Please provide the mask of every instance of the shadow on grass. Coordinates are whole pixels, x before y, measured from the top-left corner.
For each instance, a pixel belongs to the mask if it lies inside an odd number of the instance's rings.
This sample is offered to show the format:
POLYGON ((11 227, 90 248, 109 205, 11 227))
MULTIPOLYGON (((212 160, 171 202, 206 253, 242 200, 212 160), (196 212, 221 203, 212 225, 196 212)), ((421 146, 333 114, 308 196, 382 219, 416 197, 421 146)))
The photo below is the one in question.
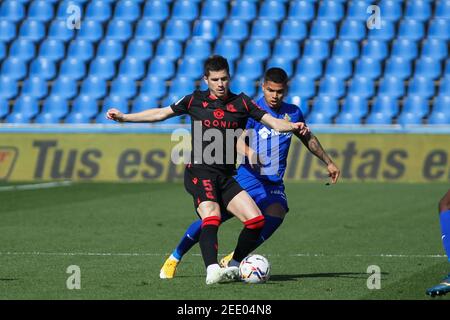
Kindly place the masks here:
MULTIPOLYGON (((302 274, 298 274, 276 275, 271 275, 270 281, 291 281, 304 278, 347 278, 362 279, 366 279, 371 275, 367 273, 355 272, 342 272, 340 273, 320 273, 302 274)), ((384 276, 390 273, 385 272, 380 273, 384 276)))

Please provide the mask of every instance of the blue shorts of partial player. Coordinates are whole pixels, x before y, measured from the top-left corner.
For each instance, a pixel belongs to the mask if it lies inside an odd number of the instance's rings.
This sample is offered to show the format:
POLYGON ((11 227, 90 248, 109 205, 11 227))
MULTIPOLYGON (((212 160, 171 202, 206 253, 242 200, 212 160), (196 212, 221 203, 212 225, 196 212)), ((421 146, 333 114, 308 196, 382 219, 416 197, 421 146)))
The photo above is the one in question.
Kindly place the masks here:
POLYGON ((271 205, 275 203, 282 205, 287 213, 289 210, 287 199, 285 192, 285 188, 284 184, 280 183, 273 183, 259 179, 249 176, 237 175, 233 177, 240 185, 253 199, 263 214, 267 208, 271 205))

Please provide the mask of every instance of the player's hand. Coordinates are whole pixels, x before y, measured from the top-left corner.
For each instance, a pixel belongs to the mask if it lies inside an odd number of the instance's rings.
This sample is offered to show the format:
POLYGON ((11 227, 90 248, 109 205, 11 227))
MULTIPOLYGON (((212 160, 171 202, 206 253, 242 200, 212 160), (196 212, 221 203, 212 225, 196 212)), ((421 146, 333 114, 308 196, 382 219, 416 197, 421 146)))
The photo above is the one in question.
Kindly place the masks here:
POLYGON ((308 126, 303 122, 299 122, 295 123, 292 123, 293 127, 293 131, 295 131, 299 133, 299 134, 304 136, 310 133, 311 132, 308 126))
POLYGON ((335 185, 340 175, 340 171, 336 165, 332 162, 331 163, 327 165, 328 174, 331 179, 331 183, 335 185))
POLYGON ((248 154, 249 164, 252 169, 257 172, 260 172, 262 167, 264 166, 263 159, 254 151, 250 149, 248 154))
POLYGON ((107 119, 115 121, 120 122, 124 121, 124 114, 120 111, 118 109, 112 108, 107 111, 106 116, 107 119))

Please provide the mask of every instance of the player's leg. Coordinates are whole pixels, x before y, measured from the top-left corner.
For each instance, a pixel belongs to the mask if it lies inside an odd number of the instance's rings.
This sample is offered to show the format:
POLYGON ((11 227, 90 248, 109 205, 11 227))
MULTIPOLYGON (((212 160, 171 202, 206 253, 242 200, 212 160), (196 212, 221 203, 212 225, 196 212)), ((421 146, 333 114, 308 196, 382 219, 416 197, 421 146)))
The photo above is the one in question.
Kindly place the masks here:
MULTIPOLYGON (((440 223, 441 227, 442 237, 443 246, 450 263, 450 188, 448 191, 439 203, 440 223)), ((427 290, 426 293, 431 296, 444 295, 450 292, 450 274, 448 274, 441 283, 427 290)))

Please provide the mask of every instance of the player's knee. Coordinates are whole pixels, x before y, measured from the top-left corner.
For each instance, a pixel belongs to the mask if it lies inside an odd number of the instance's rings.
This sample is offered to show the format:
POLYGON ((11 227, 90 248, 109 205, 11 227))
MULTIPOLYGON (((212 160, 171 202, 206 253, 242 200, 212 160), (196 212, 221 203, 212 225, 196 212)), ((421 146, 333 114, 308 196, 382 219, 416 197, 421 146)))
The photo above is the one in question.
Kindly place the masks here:
POLYGON ((245 228, 250 229, 261 229, 263 228, 265 223, 265 219, 263 215, 260 215, 256 217, 245 221, 244 224, 245 228))

